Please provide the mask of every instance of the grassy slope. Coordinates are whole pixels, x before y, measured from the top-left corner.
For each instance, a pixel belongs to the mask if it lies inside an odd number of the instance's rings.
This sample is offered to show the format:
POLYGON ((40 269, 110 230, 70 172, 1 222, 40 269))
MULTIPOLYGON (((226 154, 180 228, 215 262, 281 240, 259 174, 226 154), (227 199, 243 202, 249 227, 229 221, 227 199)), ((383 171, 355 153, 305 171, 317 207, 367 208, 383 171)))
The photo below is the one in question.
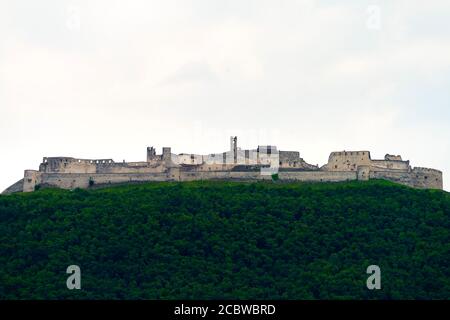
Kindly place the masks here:
POLYGON ((0 299, 76 299, 80 298, 99 299, 209 299, 213 298, 308 299, 350 298, 355 299, 450 299, 450 195, 442 191, 413 189, 384 181, 363 182, 307 184, 208 182, 176 183, 156 183, 115 187, 93 190, 43 190, 28 194, 0 196, 0 299), (382 291, 369 291, 366 287, 366 267, 372 264, 380 265, 382 273, 382 291), (80 265, 82 274, 82 290, 66 290, 66 267, 73 264, 80 265))

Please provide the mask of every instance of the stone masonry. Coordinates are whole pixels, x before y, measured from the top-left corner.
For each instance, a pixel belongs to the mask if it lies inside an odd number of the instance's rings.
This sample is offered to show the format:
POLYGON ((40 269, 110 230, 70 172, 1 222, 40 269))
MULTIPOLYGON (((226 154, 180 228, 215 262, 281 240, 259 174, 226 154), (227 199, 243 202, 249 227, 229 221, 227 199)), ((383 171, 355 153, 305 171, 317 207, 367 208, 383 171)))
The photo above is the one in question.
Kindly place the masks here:
POLYGON ((40 187, 54 187, 66 189, 87 188, 97 185, 154 181, 228 180, 254 181, 259 180, 271 180, 273 174, 277 174, 280 181, 331 182, 355 180, 384 179, 417 188, 443 189, 442 172, 438 170, 411 166, 398 155, 386 155, 384 159, 371 159, 370 151, 351 151, 331 152, 327 163, 321 167, 305 162, 298 151, 280 151, 274 146, 260 146, 252 150, 243 150, 237 146, 237 137, 230 137, 230 150, 219 154, 198 155, 194 154, 173 154, 170 148, 164 146, 162 154, 158 155, 153 147, 148 147, 146 161, 140 162, 116 162, 111 159, 79 159, 68 157, 45 157, 37 170, 25 170, 23 178, 5 190, 3 194, 19 192, 31 192, 40 187))

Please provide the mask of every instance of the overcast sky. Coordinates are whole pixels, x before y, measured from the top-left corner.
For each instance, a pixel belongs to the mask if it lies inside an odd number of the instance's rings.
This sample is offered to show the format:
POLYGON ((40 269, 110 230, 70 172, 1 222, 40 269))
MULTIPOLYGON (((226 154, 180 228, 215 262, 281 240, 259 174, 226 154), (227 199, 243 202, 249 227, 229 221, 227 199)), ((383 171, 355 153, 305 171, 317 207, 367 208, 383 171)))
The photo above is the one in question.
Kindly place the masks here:
POLYGON ((400 154, 413 165, 441 169, 444 174, 444 189, 450 188, 450 0, 376 0, 366 1, 260 0, 62 1, 36 1, 0 0, 0 191, 23 177, 23 169, 37 169, 44 156, 70 156, 82 158, 112 158, 116 161, 145 161, 146 146, 155 146, 160 154, 162 146, 171 146, 174 153, 204 153, 221 152, 229 148, 229 135, 237 135, 241 148, 253 148, 260 144, 272 144, 283 150, 297 150, 308 163, 324 165, 331 151, 352 150, 371 150, 373 158, 383 158, 386 153, 400 154))

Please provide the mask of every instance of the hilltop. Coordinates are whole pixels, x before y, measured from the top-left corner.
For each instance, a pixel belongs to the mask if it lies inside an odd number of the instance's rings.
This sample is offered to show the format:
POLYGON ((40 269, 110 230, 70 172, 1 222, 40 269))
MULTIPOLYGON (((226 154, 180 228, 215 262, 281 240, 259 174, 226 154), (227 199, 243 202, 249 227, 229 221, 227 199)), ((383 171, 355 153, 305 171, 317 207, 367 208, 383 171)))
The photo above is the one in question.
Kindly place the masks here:
POLYGON ((420 190, 381 180, 331 183, 229 182, 221 181, 165 182, 126 185, 90 190, 73 190, 45 189, 34 192, 0 196, 0 299, 290 299, 450 299, 450 194, 440 190, 420 190), (382 290, 371 291, 366 288, 366 267, 374 264, 380 266, 382 274, 382 290), (66 285, 68 265, 80 265, 82 277, 82 290, 67 290, 66 285))
POLYGON ((331 152, 327 163, 322 166, 309 164, 300 156, 300 151, 283 151, 274 146, 259 146, 255 149, 241 149, 237 144, 237 136, 230 137, 230 151, 203 155, 197 154, 173 154, 170 147, 162 147, 162 154, 157 154, 155 147, 147 147, 147 161, 129 162, 116 162, 112 159, 85 159, 69 157, 44 157, 37 170, 26 169, 22 178, 1 193, 8 194, 19 192, 32 192, 39 188, 88 189, 95 185, 114 185, 126 183, 178 181, 177 182, 214 180, 231 181, 255 181, 270 180, 273 173, 280 181, 313 182, 329 182, 362 181, 382 179, 412 187, 423 189, 443 189, 442 171, 430 168, 411 166, 410 161, 402 159, 401 155, 386 154, 384 159, 372 159, 370 151, 345 151, 331 152))

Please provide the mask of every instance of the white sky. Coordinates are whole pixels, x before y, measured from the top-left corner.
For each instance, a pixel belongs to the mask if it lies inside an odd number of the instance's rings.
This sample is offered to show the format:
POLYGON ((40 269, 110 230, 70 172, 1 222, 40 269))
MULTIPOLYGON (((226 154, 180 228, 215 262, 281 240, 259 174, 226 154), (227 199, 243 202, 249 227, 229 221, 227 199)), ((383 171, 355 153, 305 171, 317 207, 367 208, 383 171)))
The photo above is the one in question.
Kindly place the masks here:
POLYGON ((235 0, 87 1, 32 1, 0 0, 0 191, 20 179, 24 169, 37 169, 43 156, 70 156, 84 158, 112 158, 117 161, 144 161, 147 146, 155 146, 160 154, 162 146, 171 146, 174 153, 208 153, 225 151, 229 146, 229 135, 238 135, 238 144, 243 148, 253 148, 260 144, 272 144, 283 150, 298 150, 308 163, 324 165, 331 151, 348 150, 372 150, 372 158, 383 158, 386 153, 400 154, 414 166, 432 167, 444 171, 444 189, 450 189, 450 3, 446 0, 296 1, 235 0))

